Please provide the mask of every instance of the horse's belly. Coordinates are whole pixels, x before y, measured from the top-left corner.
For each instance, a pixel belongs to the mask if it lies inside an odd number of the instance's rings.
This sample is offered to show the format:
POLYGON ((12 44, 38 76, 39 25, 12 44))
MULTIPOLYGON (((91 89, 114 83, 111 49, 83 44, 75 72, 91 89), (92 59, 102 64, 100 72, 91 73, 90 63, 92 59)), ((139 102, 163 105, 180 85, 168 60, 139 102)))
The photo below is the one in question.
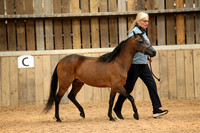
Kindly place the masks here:
POLYGON ((79 80, 88 85, 96 87, 110 87, 110 83, 104 79, 101 79, 89 77, 88 78, 84 77, 86 78, 80 79, 79 80))

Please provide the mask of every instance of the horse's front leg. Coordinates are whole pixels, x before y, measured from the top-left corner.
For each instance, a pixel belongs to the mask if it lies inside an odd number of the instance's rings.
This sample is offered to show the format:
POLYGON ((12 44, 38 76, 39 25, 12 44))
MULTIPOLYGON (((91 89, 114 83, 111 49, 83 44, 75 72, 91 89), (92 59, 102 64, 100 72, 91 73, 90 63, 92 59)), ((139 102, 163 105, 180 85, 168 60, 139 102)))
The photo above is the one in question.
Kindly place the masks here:
POLYGON ((134 113, 133 117, 137 120, 139 119, 139 115, 137 111, 136 104, 135 106, 134 98, 129 94, 127 92, 123 86, 121 86, 117 88, 118 92, 127 98, 128 98, 132 105, 132 106, 134 113))
POLYGON ((139 120, 139 115, 135 104, 134 99, 130 94, 127 98, 129 99, 132 105, 132 106, 134 113, 133 117, 137 120, 139 120))
POLYGON ((115 121, 113 117, 112 116, 112 109, 114 101, 116 94, 116 92, 112 91, 112 87, 111 90, 111 92, 109 102, 108 116, 110 119, 110 121, 115 121))

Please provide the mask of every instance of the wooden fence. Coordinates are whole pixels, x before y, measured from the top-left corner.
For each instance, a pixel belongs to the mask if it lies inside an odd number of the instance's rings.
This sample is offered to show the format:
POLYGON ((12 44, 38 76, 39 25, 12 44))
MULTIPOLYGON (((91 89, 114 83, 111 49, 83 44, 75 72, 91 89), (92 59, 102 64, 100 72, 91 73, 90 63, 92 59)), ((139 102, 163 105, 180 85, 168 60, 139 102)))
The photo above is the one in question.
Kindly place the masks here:
MULTIPOLYGON (((112 48, 103 48, 101 49, 94 49, 72 50, 52 50, 40 51, 8 52, 1 52, 0 55, 0 106, 20 105, 25 104, 45 104, 47 100, 49 95, 50 83, 51 75, 59 59, 63 57, 68 54, 77 53, 88 56, 99 56, 103 54, 112 50, 112 48), (34 56, 35 65, 34 68, 24 68, 18 69, 18 62, 17 60, 20 55, 30 55, 34 56)), ((153 71, 161 80, 159 83, 157 80, 158 93, 161 99, 161 100, 178 99, 200 99, 200 45, 178 45, 174 46, 154 46, 158 52, 157 56, 153 60, 152 65, 153 71)), ((110 92, 110 88, 98 88, 84 85, 80 92, 78 93, 77 98, 80 103, 99 102, 108 102, 110 92)), ((146 87, 140 79, 136 83, 134 90, 132 94, 136 100, 149 100, 149 95, 146 87)), ((72 89, 70 88, 62 100, 62 103, 69 103, 67 96, 68 92, 72 89)))
MULTIPOLYGON (((46 103, 49 93, 50 78, 53 70, 59 59, 66 55, 73 53, 77 53, 89 56, 98 56, 112 50, 118 43, 127 38, 127 35, 136 15, 140 11, 146 11, 150 16, 150 22, 148 30, 148 35, 152 44, 158 50, 158 54, 154 59, 152 64, 154 73, 161 78, 161 82, 157 82, 158 90, 161 99, 200 99, 200 81, 198 77, 200 76, 200 46, 200 0, 0 0, 0 94, 0 106, 18 105, 27 104, 42 104, 46 103), (21 55, 34 55, 35 68, 18 69, 17 64, 17 58, 21 55)), ((85 85, 76 98, 82 103, 95 102, 107 102, 109 98, 109 88, 96 88, 85 85)), ((149 100, 147 89, 140 79, 138 80, 132 94, 136 100, 149 100)), ((65 95, 61 103, 70 103, 65 95)))
POLYGON ((150 24, 148 30, 148 34, 152 45, 158 45, 191 44, 200 44, 200 0, 0 0, 0 51, 14 51, 43 50, 66 49, 102 48, 115 47, 120 42, 127 37, 127 35, 135 16, 139 11, 144 10, 150 14, 150 24))

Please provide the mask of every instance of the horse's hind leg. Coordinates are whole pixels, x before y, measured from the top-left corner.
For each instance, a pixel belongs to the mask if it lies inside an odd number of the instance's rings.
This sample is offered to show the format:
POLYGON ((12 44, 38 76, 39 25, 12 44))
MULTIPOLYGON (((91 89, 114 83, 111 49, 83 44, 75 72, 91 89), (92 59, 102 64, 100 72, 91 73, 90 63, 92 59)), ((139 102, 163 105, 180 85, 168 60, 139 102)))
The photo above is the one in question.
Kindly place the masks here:
POLYGON ((80 116, 84 118, 85 118, 85 115, 84 110, 80 104, 78 102, 75 97, 76 97, 77 94, 80 90, 84 84, 85 83, 78 81, 80 80, 75 79, 72 83, 72 88, 69 94, 68 93, 68 98, 72 101, 79 110, 80 112, 80 116))
POLYGON ((55 113, 56 121, 58 122, 62 122, 59 116, 59 107, 60 101, 67 90, 70 85, 68 85, 64 88, 66 89, 64 89, 60 87, 59 86, 59 90, 56 96, 55 101, 55 113))

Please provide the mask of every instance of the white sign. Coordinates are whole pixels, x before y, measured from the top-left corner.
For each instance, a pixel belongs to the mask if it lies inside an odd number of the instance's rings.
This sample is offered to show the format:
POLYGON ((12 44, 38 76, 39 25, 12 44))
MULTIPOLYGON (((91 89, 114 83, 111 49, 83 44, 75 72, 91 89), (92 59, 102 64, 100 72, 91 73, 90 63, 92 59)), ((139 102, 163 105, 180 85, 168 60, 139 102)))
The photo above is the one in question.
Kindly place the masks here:
POLYGON ((34 66, 34 57, 30 55, 24 55, 19 57, 18 58, 18 68, 33 68, 34 66))

